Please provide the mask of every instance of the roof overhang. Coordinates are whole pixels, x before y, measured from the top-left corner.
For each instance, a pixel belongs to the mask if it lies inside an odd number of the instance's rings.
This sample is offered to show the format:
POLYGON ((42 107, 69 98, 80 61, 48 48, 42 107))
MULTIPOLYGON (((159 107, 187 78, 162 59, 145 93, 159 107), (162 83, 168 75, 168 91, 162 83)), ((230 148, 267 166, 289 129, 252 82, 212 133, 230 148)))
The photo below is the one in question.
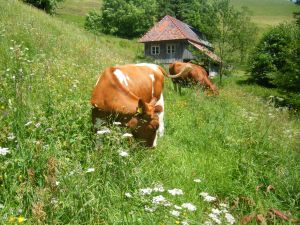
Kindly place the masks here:
POLYGON ((202 52, 214 61, 221 63, 222 61, 217 55, 204 46, 191 41, 188 41, 188 42, 202 52))

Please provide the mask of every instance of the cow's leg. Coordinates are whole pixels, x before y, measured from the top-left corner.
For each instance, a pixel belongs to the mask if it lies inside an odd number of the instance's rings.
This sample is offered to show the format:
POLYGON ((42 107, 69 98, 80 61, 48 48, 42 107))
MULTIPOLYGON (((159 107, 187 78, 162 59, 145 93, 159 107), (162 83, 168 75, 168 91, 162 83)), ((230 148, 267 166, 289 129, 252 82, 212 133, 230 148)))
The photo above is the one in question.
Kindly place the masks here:
POLYGON ((158 133, 160 137, 162 137, 164 133, 164 100, 163 95, 162 93, 159 100, 156 104, 156 105, 160 105, 161 106, 163 110, 162 112, 158 113, 159 119, 159 124, 158 133))
POLYGON ((177 91, 177 86, 178 88, 177 83, 173 82, 174 90, 176 93, 177 91))

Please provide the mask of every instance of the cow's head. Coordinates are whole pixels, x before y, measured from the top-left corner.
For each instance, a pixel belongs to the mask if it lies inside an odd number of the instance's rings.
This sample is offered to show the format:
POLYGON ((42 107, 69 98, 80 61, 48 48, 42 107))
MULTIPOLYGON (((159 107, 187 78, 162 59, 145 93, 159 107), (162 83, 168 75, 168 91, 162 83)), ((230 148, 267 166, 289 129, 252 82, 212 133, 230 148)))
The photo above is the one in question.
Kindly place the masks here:
POLYGON ((150 147, 154 147, 155 144, 156 134, 159 127, 159 118, 157 114, 158 113, 163 111, 163 109, 160 105, 156 105, 158 99, 154 98, 153 98, 150 103, 147 103, 140 99, 139 98, 137 110, 135 115, 128 123, 128 125, 132 131, 133 135, 138 139, 139 139, 146 144, 145 145, 150 147))

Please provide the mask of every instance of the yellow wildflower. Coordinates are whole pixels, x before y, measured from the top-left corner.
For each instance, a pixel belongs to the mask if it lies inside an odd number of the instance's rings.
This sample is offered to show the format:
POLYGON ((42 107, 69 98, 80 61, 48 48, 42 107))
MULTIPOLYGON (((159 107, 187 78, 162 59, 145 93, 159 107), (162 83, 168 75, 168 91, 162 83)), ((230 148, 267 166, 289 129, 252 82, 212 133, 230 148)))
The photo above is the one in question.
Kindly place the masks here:
POLYGON ((22 216, 19 216, 17 220, 18 220, 18 224, 19 222, 20 224, 24 222, 25 220, 26 219, 22 216))
POLYGON ((177 224, 178 224, 181 222, 179 221, 174 222, 177 224))
POLYGON ((8 220, 9 223, 13 223, 15 221, 15 217, 14 216, 10 216, 8 220))

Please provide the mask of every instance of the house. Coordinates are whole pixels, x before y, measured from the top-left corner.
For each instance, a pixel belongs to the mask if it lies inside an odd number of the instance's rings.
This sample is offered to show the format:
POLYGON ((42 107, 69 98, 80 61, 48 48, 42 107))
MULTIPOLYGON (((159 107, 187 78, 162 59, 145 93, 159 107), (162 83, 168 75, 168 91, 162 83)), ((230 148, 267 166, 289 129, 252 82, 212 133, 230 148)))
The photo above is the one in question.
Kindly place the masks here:
MULTIPOLYGON (((191 51, 191 47, 201 52, 203 56, 210 58, 215 65, 221 62, 221 59, 217 55, 213 53, 212 45, 209 43, 204 34, 203 34, 187 24, 173 17, 167 15, 156 24, 143 36, 139 40, 140 43, 144 43, 144 52, 145 56, 153 57, 156 63, 167 64, 171 63, 175 61, 180 61, 184 62, 192 60, 196 58, 191 51)), ((210 70, 214 67, 210 64, 210 70)))

